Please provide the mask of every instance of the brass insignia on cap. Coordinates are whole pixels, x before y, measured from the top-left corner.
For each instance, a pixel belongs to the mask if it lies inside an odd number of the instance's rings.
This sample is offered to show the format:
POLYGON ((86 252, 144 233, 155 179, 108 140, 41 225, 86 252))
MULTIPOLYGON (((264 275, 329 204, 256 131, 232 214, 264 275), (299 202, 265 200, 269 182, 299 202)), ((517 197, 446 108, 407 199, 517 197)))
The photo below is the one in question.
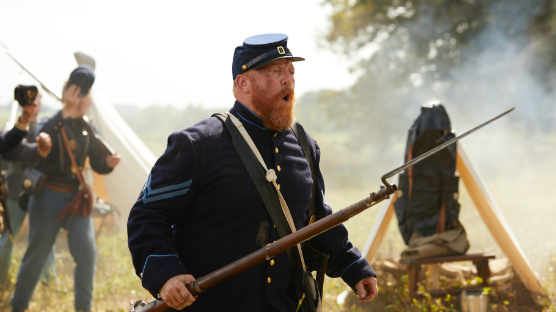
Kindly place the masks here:
POLYGON ((246 64, 245 66, 244 64, 242 67, 243 70, 246 70, 247 68, 246 64))
POLYGON ((26 188, 30 188, 32 184, 32 181, 31 180, 27 178, 28 179, 24 179, 23 184, 24 187, 26 188))
POLYGON ((36 95, 37 92, 35 90, 29 89, 26 92, 28 97, 31 99, 34 99, 36 95))
POLYGON ((285 54, 285 51, 283 47, 282 46, 278 46, 277 49, 279 54, 285 54))

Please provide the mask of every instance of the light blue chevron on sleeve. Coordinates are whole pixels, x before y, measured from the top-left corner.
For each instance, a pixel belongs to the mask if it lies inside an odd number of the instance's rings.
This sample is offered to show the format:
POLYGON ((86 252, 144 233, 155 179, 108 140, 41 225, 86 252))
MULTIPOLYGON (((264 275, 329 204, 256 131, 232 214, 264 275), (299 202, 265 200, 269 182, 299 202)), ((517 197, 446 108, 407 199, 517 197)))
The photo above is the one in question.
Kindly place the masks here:
POLYGON ((152 189, 150 184, 151 182, 151 177, 150 173, 148 179, 143 189, 143 193, 142 200, 144 204, 149 203, 178 196, 186 194, 190 189, 192 183, 192 179, 184 182, 155 189, 152 189))

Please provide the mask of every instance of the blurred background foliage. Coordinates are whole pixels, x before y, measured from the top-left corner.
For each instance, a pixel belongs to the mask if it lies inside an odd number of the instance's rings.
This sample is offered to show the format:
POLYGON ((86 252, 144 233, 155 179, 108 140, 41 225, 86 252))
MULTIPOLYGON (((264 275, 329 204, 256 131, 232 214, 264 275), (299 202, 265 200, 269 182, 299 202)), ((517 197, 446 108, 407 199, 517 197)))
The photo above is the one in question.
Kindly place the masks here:
MULTIPOLYGON (((445 106, 452 119, 454 130, 460 132, 511 107, 516 107, 517 111, 508 117, 512 126, 508 134, 525 131, 528 136, 550 136, 555 132, 556 43, 556 2, 552 0, 449 0, 404 1, 400 0, 323 0, 322 4, 330 9, 330 28, 323 31, 320 43, 324 48, 333 50, 350 61, 352 71, 358 78, 354 85, 344 90, 318 90, 298 95, 297 117, 331 156, 324 159, 330 180, 359 186, 369 174, 377 174, 401 162, 407 130, 418 115, 420 106, 428 100, 439 99, 445 106), (339 162, 346 150, 350 151, 350 162, 339 162)), ((220 109, 206 109, 192 105, 181 111, 166 107, 149 107, 127 117, 137 132, 159 155, 166 145, 159 138, 193 124, 214 112, 227 110, 232 103, 220 109), (161 121, 155 130, 150 126, 154 120, 161 121)), ((307 73, 299 71, 298 75, 326 75, 326 63, 322 73, 307 73)))
MULTIPOLYGON (((455 134, 461 134, 476 125, 512 107, 517 107, 514 112, 462 141, 466 152, 501 210, 536 271, 543 270, 556 247, 556 242, 539 238, 553 235, 550 224, 545 223, 554 217, 554 203, 556 196, 551 187, 554 176, 556 161, 552 156, 556 151, 556 0, 482 0, 449 1, 437 0, 403 1, 323 0, 322 5, 329 8, 330 28, 322 30, 320 44, 350 61, 351 70, 359 77, 350 88, 335 90, 317 90, 297 95, 296 115, 312 137, 317 139, 322 150, 321 165, 327 184, 327 199, 336 208, 340 208, 377 189, 380 183, 379 176, 402 164, 407 131, 419 113, 421 105, 432 99, 439 99, 447 109, 455 134), (526 225, 538 224, 534 233, 526 225)), ((156 106, 144 108, 118 106, 119 110, 137 133, 157 156, 164 151, 167 136, 172 132, 188 127, 216 112, 227 111, 233 103, 231 91, 222 90, 230 93, 230 103, 223 103, 222 108, 205 108, 190 104, 184 109, 156 106)), ((482 223, 475 222, 479 217, 469 200, 462 205, 463 224, 468 226, 471 243, 479 251, 500 251, 482 223)), ((322 72, 305 72, 298 70, 297 75, 327 75, 326 64, 322 64, 322 72)), ((367 232, 373 225, 366 221, 367 232)), ((396 254, 398 247, 389 254, 396 254)))

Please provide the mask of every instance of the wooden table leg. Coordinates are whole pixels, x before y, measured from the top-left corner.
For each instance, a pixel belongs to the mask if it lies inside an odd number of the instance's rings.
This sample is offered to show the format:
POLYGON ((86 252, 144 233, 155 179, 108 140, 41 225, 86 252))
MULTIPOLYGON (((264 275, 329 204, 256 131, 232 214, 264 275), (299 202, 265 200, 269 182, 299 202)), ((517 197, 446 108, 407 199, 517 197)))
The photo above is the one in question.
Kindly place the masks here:
POLYGON ((410 264, 409 267, 409 290, 410 298, 413 298, 412 299, 416 297, 417 286, 420 268, 420 264, 414 265, 410 264))
POLYGON ((482 285, 486 286, 487 285, 489 284, 490 272, 489 266, 488 259, 482 259, 480 260, 474 260, 473 262, 477 270, 477 275, 482 278, 482 285))

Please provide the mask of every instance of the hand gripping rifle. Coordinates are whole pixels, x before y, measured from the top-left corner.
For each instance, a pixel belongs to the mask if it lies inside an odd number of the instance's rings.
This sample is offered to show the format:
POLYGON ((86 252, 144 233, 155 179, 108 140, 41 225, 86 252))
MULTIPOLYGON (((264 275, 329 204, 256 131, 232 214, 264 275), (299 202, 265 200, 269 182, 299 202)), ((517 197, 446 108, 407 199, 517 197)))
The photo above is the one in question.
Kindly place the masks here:
MULTIPOLYGON (((417 163, 441 150, 492 122, 513 111, 516 108, 511 108, 505 112, 491 119, 459 136, 455 137, 448 141, 424 153, 401 166, 383 175, 381 179, 384 185, 380 187, 380 191, 371 193, 369 197, 336 212, 294 232, 217 270, 199 278, 192 282, 185 285, 192 295, 197 296, 212 287, 231 277, 248 269, 258 264, 271 259, 277 255, 301 243, 346 221, 352 217, 362 212, 368 208, 386 199, 397 190, 396 184, 390 184, 385 180, 390 178, 417 163)), ((159 299, 146 303, 140 299, 135 302, 131 302, 130 312, 164 312, 171 309, 163 300, 159 299)))

